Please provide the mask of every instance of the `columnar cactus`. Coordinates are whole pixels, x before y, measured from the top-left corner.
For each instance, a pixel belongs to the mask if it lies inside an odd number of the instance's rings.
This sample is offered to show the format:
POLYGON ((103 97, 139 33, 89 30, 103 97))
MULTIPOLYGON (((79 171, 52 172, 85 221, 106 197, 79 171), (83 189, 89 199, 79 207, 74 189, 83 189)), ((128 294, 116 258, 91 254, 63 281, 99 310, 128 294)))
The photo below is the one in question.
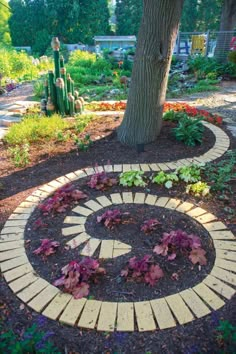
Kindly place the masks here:
POLYGON ((79 95, 78 91, 74 90, 74 81, 71 79, 70 74, 66 74, 66 69, 64 66, 64 57, 59 55, 60 43, 57 37, 53 37, 51 44, 54 52, 54 64, 55 72, 51 71, 48 72, 48 79, 45 83, 45 102, 47 102, 46 108, 46 112, 49 116, 55 111, 59 113, 63 116, 67 114, 72 115, 72 117, 75 113, 81 113, 83 108, 84 102, 79 95))

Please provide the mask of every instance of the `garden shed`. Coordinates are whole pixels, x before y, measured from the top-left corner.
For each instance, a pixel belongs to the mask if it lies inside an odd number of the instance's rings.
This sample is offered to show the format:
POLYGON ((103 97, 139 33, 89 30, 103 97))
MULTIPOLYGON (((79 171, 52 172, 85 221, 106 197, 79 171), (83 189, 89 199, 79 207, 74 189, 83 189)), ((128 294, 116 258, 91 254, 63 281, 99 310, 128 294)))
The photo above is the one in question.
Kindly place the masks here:
POLYGON ((136 36, 132 35, 130 36, 96 36, 94 37, 95 45, 100 47, 100 49, 109 49, 113 50, 117 48, 125 48, 133 46, 136 44, 136 36))

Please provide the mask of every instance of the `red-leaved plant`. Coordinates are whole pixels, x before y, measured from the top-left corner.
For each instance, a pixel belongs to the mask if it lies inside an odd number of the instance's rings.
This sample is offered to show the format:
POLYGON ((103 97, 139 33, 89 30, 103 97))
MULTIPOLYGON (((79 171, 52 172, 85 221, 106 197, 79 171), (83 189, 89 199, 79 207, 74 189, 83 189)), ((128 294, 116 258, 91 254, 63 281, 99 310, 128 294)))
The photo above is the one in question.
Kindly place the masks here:
POLYGON ((162 270, 159 266, 158 264, 154 264, 151 260, 152 256, 150 255, 145 255, 142 259, 138 260, 137 257, 133 257, 129 259, 128 266, 127 268, 121 271, 121 276, 126 278, 130 280, 132 279, 139 282, 144 282, 152 286, 156 284, 158 280, 164 276, 164 274, 162 270))
POLYGON ((145 232, 146 233, 150 233, 155 230, 157 230, 155 229, 161 225, 161 223, 156 219, 151 219, 144 221, 143 225, 141 227, 141 231, 145 232))
POLYGON ((122 213, 117 209, 113 209, 115 210, 108 210, 100 216, 97 217, 97 222, 100 223, 100 222, 104 224, 104 226, 108 228, 109 229, 113 229, 115 225, 120 224, 122 220, 121 217, 122 217, 122 213))
POLYGON ((33 251, 33 253, 38 255, 39 254, 43 254, 44 256, 48 256, 55 253, 57 248, 61 245, 59 244, 61 243, 47 239, 41 239, 41 245, 37 249, 33 251))
POLYGON ((56 191, 54 195, 50 198, 49 198, 43 203, 39 205, 39 209, 43 212, 43 215, 47 215, 51 213, 53 214, 56 213, 61 213, 65 212, 68 207, 82 199, 88 198, 87 197, 87 195, 81 191, 77 189, 71 184, 67 184, 61 188, 56 191))
POLYGON ((97 172, 93 175, 92 176, 90 180, 87 184, 90 188, 98 190, 106 190, 111 187, 117 184, 117 179, 108 177, 108 176, 105 171, 101 171, 103 172, 97 172))
POLYGON ((61 269, 63 276, 55 281, 53 284, 56 286, 64 286, 64 291, 73 295, 75 299, 78 299, 88 295, 89 293, 89 286, 88 281, 92 281, 96 283, 98 282, 98 276, 106 274, 105 269, 100 267, 98 261, 93 259, 89 257, 86 257, 79 262, 75 261, 72 261, 61 269))
POLYGON ((201 247, 201 241, 199 237, 195 235, 191 234, 189 235, 185 232, 181 230, 176 230, 169 233, 164 233, 161 241, 162 241, 160 245, 155 246, 154 250, 153 250, 156 254, 164 256, 168 256, 168 260, 174 260, 178 253, 184 254, 188 256, 192 263, 195 264, 199 263, 201 265, 206 265, 207 261, 205 256, 206 252, 201 247))

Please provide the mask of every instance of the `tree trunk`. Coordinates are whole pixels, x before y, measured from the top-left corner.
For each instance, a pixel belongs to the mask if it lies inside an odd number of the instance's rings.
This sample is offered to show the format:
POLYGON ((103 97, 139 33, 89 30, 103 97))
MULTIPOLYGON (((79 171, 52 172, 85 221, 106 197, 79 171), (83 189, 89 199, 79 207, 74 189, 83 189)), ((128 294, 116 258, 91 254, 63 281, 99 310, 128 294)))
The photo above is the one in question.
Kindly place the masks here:
POLYGON ((166 92, 169 71, 173 48, 178 30, 181 13, 184 0, 143 0, 144 4, 143 15, 141 25, 138 36, 137 46, 128 98, 127 106, 124 118, 122 123, 118 130, 118 137, 121 142, 133 146, 139 144, 145 144, 154 141, 160 133, 162 125, 162 115, 166 92))
POLYGON ((227 60, 227 55, 229 51, 230 47, 230 42, 233 36, 233 34, 231 33, 227 33, 227 31, 233 31, 236 24, 236 0, 224 0, 223 6, 222 9, 220 27, 220 32, 222 32, 223 33, 219 33, 217 39, 217 43, 215 51, 215 55, 217 59, 218 60, 222 62, 227 60))

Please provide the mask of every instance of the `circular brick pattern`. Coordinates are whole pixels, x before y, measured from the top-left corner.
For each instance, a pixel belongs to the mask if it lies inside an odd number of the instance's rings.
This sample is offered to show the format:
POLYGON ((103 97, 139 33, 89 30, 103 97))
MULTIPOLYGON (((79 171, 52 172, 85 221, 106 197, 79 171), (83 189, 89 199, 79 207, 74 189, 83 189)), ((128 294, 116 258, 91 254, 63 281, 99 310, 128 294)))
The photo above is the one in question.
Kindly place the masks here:
MULTIPOLYGON (((216 259, 210 274, 200 283, 193 287, 172 295, 149 301, 119 303, 82 299, 76 300, 69 294, 63 293, 57 288, 38 276, 27 258, 24 246, 24 229, 31 214, 40 202, 51 194, 57 189, 70 182, 91 175, 95 172, 93 168, 86 168, 63 176, 41 187, 18 206, 5 224, 0 236, 0 260, 1 270, 9 286, 18 298, 34 310, 41 313, 47 317, 71 325, 77 325, 82 328, 92 329, 96 328, 99 331, 134 331, 136 324, 139 331, 148 331, 173 327, 179 324, 184 324, 208 314, 213 310, 221 308, 225 304, 225 299, 229 299, 235 294, 236 278, 235 272, 236 252, 236 240, 234 236, 222 222, 218 221, 216 217, 205 210, 194 205, 180 200, 167 197, 159 197, 150 194, 126 192, 122 193, 114 193, 107 197, 99 197, 73 209, 78 215, 80 222, 68 227, 63 228, 63 233, 69 232, 69 227, 79 227, 77 239, 68 241, 71 248, 83 238, 84 242, 90 243, 90 247, 85 248, 83 254, 86 254, 99 245, 103 258, 116 257, 128 252, 131 246, 117 242, 102 244, 103 241, 90 238, 86 233, 84 227, 84 221, 89 214, 109 205, 125 203, 144 204, 175 210, 196 219, 209 232, 216 250, 216 259)), ((219 157, 226 152, 229 146, 229 138, 221 129, 208 123, 203 123, 213 131, 216 137, 215 146, 205 154, 196 158, 163 163, 114 165, 100 166, 96 170, 110 172, 124 172, 130 170, 154 171, 175 169, 177 167, 196 163, 209 162, 219 157)), ((69 215, 64 221, 65 225, 71 224, 69 215)))

